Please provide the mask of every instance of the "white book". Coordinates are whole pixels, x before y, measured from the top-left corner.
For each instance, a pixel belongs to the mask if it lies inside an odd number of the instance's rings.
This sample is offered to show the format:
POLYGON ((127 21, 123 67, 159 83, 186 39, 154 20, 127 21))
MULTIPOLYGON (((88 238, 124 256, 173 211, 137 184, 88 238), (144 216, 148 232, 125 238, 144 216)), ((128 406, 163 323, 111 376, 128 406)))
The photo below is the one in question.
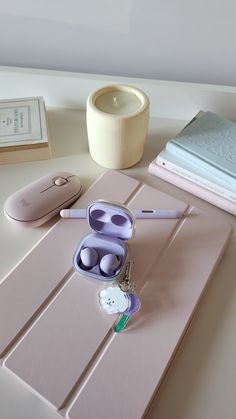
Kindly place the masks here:
POLYGON ((149 173, 150 173, 188 192, 218 207, 223 209, 228 212, 236 216, 236 203, 229 200, 224 197, 209 190, 181 176, 177 175, 177 174, 166 169, 156 163, 156 160, 153 160, 149 165, 148 169, 149 173))
POLYGON ((214 178, 223 182, 227 182, 227 184, 233 187, 236 183, 236 179, 211 165, 206 165, 206 163, 198 158, 192 155, 185 151, 184 152, 180 149, 176 148, 174 144, 170 142, 169 141, 166 145, 166 151, 171 152, 169 153, 174 154, 181 159, 183 163, 190 163, 192 168, 192 170, 202 170, 202 173, 205 173, 205 176, 212 176, 216 177, 214 178))
POLYGON ((156 164, 190 181, 231 201, 236 203, 236 181, 233 185, 229 185, 229 182, 225 182, 214 176, 198 168, 187 162, 167 150, 162 150, 156 159, 156 164))
POLYGON ((42 97, 27 97, 29 98, 8 99, 0 100, 0 163, 9 163, 32 160, 37 160, 49 158, 51 155, 45 105, 42 97))

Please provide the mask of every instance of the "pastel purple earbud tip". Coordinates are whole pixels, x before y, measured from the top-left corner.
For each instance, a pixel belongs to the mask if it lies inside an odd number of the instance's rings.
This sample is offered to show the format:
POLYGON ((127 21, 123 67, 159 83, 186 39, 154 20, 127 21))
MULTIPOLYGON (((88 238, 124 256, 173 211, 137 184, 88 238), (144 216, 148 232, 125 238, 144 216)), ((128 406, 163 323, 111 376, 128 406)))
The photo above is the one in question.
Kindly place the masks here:
POLYGON ((120 264, 120 259, 117 255, 111 254, 107 254, 103 256, 100 262, 100 265, 101 271, 107 275, 109 275, 113 274, 120 264))
POLYGON ((98 255, 97 251, 93 248, 86 247, 82 249, 80 253, 80 257, 81 261, 84 266, 84 267, 92 269, 97 263, 98 261, 98 255))

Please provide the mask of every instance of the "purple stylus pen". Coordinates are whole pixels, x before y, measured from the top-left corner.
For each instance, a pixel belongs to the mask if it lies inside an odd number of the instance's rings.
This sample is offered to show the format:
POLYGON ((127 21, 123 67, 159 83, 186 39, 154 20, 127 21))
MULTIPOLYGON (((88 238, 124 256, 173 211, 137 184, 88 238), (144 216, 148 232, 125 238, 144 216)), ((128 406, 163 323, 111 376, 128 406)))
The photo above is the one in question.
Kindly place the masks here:
MULTIPOLYGON (((181 218, 185 215, 182 211, 173 209, 132 209, 132 211, 136 217, 137 218, 150 219, 174 219, 181 218)), ((86 218, 86 209, 64 209, 60 211, 60 216, 63 218, 86 218)))

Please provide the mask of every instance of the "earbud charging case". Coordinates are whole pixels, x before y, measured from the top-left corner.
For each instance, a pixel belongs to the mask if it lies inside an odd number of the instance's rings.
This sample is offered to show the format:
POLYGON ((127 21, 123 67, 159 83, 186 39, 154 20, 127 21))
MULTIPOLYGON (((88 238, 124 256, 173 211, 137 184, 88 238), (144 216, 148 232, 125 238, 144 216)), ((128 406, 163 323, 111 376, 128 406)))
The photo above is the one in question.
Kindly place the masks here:
POLYGON ((117 280, 123 274, 129 254, 129 250, 126 241, 130 240, 134 235, 135 231, 135 218, 131 211, 123 205, 107 201, 100 200, 93 202, 88 206, 86 211, 88 224, 95 231, 83 237, 76 250, 73 259, 73 263, 75 270, 79 272, 81 275, 90 277, 104 282, 117 280), (108 276, 103 273, 100 268, 100 259, 106 254, 116 254, 120 259, 120 263, 118 267, 112 275, 108 276), (97 252, 99 256, 98 263, 93 267, 89 269, 84 267, 81 261, 80 255, 81 250, 86 247, 94 248, 97 252))

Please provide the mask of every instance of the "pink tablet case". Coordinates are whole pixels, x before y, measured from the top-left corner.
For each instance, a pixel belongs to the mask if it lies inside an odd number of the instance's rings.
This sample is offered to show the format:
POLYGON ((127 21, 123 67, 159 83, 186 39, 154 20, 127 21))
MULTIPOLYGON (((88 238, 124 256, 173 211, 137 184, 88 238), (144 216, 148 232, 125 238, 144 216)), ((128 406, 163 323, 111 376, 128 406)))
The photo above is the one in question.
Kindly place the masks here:
POLYGON ((160 384, 185 333, 206 286, 228 243, 231 233, 231 226, 217 218, 203 213, 196 209, 161 192, 151 188, 117 171, 107 171, 76 203, 73 208, 84 208, 95 199, 105 199, 126 204, 131 208, 163 208, 186 210, 188 215, 183 219, 137 220, 136 236, 128 243, 131 257, 134 262, 132 277, 142 303, 141 310, 130 321, 126 330, 118 334, 113 332, 112 327, 118 317, 106 315, 98 305, 98 292, 104 286, 73 271, 72 260, 74 251, 82 236, 90 231, 86 220, 60 220, 7 277, 0 285, 0 349, 2 365, 14 374, 62 415, 74 419, 85 418, 122 419, 142 417, 160 384))

